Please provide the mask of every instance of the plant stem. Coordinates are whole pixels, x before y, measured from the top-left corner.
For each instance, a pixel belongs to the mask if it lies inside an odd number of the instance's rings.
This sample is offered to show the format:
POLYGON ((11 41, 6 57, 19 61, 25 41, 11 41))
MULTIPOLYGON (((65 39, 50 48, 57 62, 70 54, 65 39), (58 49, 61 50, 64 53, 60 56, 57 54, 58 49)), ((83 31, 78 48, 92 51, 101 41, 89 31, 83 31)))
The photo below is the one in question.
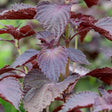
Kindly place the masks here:
MULTIPOLYGON (((78 36, 76 36, 75 39, 75 49, 79 48, 78 47, 78 36)), ((73 68, 72 72, 75 72, 75 67, 76 63, 74 61, 73 64, 73 68)))
MULTIPOLYGON (((20 56, 22 53, 19 46, 19 41, 15 39, 15 46, 20 56)), ((28 70, 26 66, 24 66, 25 73, 27 74, 28 72, 28 70)))
POLYGON ((69 40, 70 41, 77 35, 81 33, 90 29, 92 28, 86 28, 74 34, 69 40))
MULTIPOLYGON (((66 44, 66 48, 70 47, 69 46, 69 40, 68 42, 69 36, 69 25, 67 25, 66 30, 66 42, 65 40, 66 44)), ((69 58, 67 61, 65 72, 66 70, 65 75, 67 78, 69 75, 69 58)))
POLYGON ((16 47, 19 54, 20 56, 22 54, 19 46, 19 41, 15 39, 15 47, 16 47))
POLYGON ((49 112, 49 106, 46 107, 46 112, 49 112))
POLYGON ((62 73, 60 73, 60 77, 61 81, 63 81, 63 77, 62 73))

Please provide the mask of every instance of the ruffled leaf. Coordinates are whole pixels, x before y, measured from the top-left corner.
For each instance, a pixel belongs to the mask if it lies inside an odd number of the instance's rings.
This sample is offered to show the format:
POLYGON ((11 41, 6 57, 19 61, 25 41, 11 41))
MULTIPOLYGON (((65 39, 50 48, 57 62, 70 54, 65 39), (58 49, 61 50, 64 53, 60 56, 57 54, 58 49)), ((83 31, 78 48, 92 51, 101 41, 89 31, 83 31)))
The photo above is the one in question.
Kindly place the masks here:
POLYGON ((27 50, 22 54, 18 57, 16 59, 11 66, 12 67, 14 68, 25 65, 26 63, 30 62, 35 59, 37 58, 38 53, 39 52, 34 49, 29 49, 27 50))
POLYGON ((64 31, 65 28, 67 24, 69 19, 70 19, 70 14, 71 6, 69 5, 63 5, 53 4, 47 1, 47 2, 45 1, 43 2, 42 2, 38 4, 36 9, 37 11, 35 18, 37 20, 42 24, 43 24, 46 30, 48 30, 55 35, 55 36, 58 40, 59 38, 64 31))
POLYGON ((0 29, 0 34, 2 34, 6 33, 11 34, 14 38, 15 39, 19 40, 19 39, 27 37, 27 36, 31 36, 31 35, 35 34, 35 33, 31 26, 27 25, 24 26, 19 29, 17 28, 19 27, 13 27, 12 25, 6 26, 8 25, 3 25, 7 28, 0 29))
POLYGON ((69 111, 73 109, 83 108, 90 107, 94 104, 94 101, 95 97, 99 96, 96 94, 98 93, 87 91, 86 92, 82 92, 72 95, 66 102, 63 107, 61 111, 58 112, 65 112, 69 111))
POLYGON ((35 6, 30 5, 26 4, 14 4, 11 9, 3 11, 4 12, 0 13, 0 19, 33 19, 33 17, 34 17, 36 13, 36 9, 35 6))
POLYGON ((103 68, 101 68, 93 70, 85 75, 95 77, 103 81, 107 84, 110 85, 112 82, 112 69, 107 67, 103 68))
POLYGON ((38 58, 38 62, 39 66, 46 76, 48 78, 53 81, 57 81, 60 75, 60 74, 65 67, 67 62, 67 54, 66 49, 60 46, 61 47, 57 47, 52 49, 44 49, 39 52, 38 58))
POLYGON ((19 105, 22 95, 21 86, 19 82, 16 78, 10 77, 6 78, 4 78, 4 79, 0 81, 0 97, 5 100, 12 104, 15 108, 19 110, 19 105))
POLYGON ((79 50, 71 48, 67 48, 68 56, 70 59, 71 60, 78 63, 83 64, 90 64, 86 58, 86 56, 79 50))
POLYGON ((79 79, 79 75, 74 75, 70 76, 66 79, 63 81, 59 83, 54 83, 50 81, 50 80, 46 78, 44 74, 39 70, 34 70, 30 72, 26 75, 26 76, 24 80, 24 94, 25 92, 24 97, 24 106, 26 110, 26 111, 31 112, 42 112, 43 109, 47 107, 46 106, 50 105, 51 102, 55 100, 54 99, 60 96, 63 92, 64 91, 68 88, 68 86, 74 83, 79 79))
POLYGON ((99 0, 84 0, 88 7, 90 7, 94 5, 98 5, 97 4, 99 0))

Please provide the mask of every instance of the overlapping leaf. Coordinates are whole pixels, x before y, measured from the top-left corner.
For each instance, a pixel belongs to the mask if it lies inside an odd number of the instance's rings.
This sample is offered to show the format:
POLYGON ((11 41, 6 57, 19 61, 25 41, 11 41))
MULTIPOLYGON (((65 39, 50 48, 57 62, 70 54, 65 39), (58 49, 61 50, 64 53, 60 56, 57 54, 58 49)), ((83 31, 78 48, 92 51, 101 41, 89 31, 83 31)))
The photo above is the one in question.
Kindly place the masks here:
POLYGON ((107 84, 110 85, 112 82, 112 69, 107 67, 103 68, 96 69, 86 74, 88 76, 96 77, 97 78, 103 81, 107 84))
POLYGON ((38 4, 36 9, 37 11, 35 18, 37 20, 42 24, 43 24, 46 30, 48 30, 55 35, 56 38, 58 39, 64 31, 65 28, 67 24, 69 19, 70 19, 70 14, 71 6, 69 5, 63 5, 53 4, 47 1, 43 1, 45 2, 42 2, 38 4))
POLYGON ((54 83, 50 81, 50 80, 46 78, 44 74, 39 70, 34 70, 30 72, 28 73, 30 74, 27 74, 24 80, 24 93, 25 91, 24 100, 24 106, 26 110, 26 111, 31 112, 42 112, 43 109, 46 108, 47 105, 50 105, 51 101, 54 101, 55 98, 60 96, 63 92, 64 91, 67 89, 70 84, 77 82, 78 78, 79 80, 79 75, 74 75, 70 76, 66 79, 63 81, 59 83, 54 83))
POLYGON ((12 67, 14 68, 25 65, 27 63, 37 58, 38 53, 39 52, 34 49, 29 49, 27 50, 17 58, 16 59, 11 66, 12 67))
POLYGON ((94 110, 93 112, 97 112, 105 110, 109 110, 107 111, 112 110, 112 93, 105 92, 102 97, 99 96, 95 98, 95 102, 93 106, 94 110))
POLYGON ((48 78, 53 81, 57 81, 60 75, 60 74, 65 67, 65 66, 67 62, 67 53, 66 49, 60 46, 55 48, 49 49, 44 49, 39 52, 38 58, 38 62, 39 66, 46 76, 48 78))
POLYGON ((10 66, 6 66, 0 69, 0 80, 2 80, 4 78, 8 77, 12 77, 21 78, 25 76, 24 72, 23 74, 21 70, 12 68, 10 66), (20 72, 17 74, 16 71, 20 72))
POLYGON ((0 19, 33 19, 33 17, 34 17, 36 13, 36 9, 35 6, 30 5, 26 4, 14 4, 10 10, 6 10, 1 13, 0 14, 0 19))
POLYGON ((84 0, 88 7, 90 7, 94 5, 98 5, 97 4, 99 0, 84 0))
POLYGON ((17 79, 12 77, 7 77, 9 78, 4 78, 4 79, 0 81, 0 97, 7 101, 13 105, 15 105, 13 106, 17 109, 19 109, 19 106, 20 100, 22 96, 21 86, 18 80, 17 79))
POLYGON ((95 97, 99 96, 96 94, 98 93, 87 91, 86 92, 82 92, 72 95, 67 101, 64 105, 61 111, 58 112, 66 112, 73 109, 83 108, 90 107, 94 104, 94 101, 95 97))
POLYGON ((78 63, 83 64, 90 64, 86 58, 86 56, 79 50, 71 48, 67 48, 68 56, 70 59, 71 60, 78 63))
POLYGON ((15 70, 14 68, 10 68, 9 66, 6 66, 0 69, 0 75, 4 73, 9 72, 15 70))
POLYGON ((0 34, 2 34, 6 33, 11 34, 14 38, 18 40, 25 37, 30 36, 34 34, 35 34, 35 33, 31 26, 27 25, 24 26, 19 29, 17 28, 19 27, 14 27, 11 25, 7 26, 9 25, 3 25, 7 28, 0 29, 0 34))

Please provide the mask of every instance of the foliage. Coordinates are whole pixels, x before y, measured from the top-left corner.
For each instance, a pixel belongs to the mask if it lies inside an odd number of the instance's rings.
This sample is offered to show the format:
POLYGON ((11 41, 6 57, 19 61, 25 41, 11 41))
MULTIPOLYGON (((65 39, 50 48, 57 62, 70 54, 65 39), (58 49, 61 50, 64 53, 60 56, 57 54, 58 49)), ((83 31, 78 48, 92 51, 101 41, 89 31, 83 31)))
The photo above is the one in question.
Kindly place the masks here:
MULTIPOLYGON (((18 106, 22 103, 26 111, 31 112, 42 112, 43 110, 47 110, 49 105, 54 101, 58 100, 63 102, 63 105, 61 105, 54 110, 54 112, 82 112, 81 108, 93 108, 93 112, 104 111, 108 111, 112 110, 112 104, 111 99, 112 90, 106 91, 103 87, 103 90, 100 86, 99 91, 100 95, 97 93, 89 91, 85 91, 77 93, 73 93, 73 90, 78 80, 89 76, 94 77, 102 81, 107 85, 111 85, 112 81, 112 69, 108 67, 101 68, 97 68, 91 71, 83 68, 82 69, 78 69, 85 73, 77 72, 76 67, 74 67, 75 63, 90 65, 90 62, 86 58, 86 57, 82 51, 70 47, 71 42, 75 37, 75 45, 77 49, 77 37, 79 37, 80 41, 83 42, 87 34, 91 30, 93 30, 104 36, 108 40, 112 41, 112 17, 106 17, 99 19, 95 19, 95 17, 71 11, 71 7, 75 4, 79 4, 71 0, 62 0, 62 2, 60 3, 46 1, 40 2, 35 6, 30 5, 26 4, 17 4, 13 5, 11 9, 3 11, 0 15, 0 19, 34 19, 38 21, 40 25, 38 27, 42 26, 42 31, 37 31, 30 25, 25 25, 19 28, 19 26, 15 27, 12 25, 5 25, 1 24, 4 28, 0 28, 0 34, 8 34, 12 36, 12 39, 5 39, 1 38, 0 40, 8 42, 12 44, 18 51, 19 55, 11 65, 7 65, 0 69, 0 97, 14 106, 18 110, 24 111, 24 109, 18 106), (20 47, 20 40, 21 40, 29 36, 35 36, 37 40, 41 40, 41 43, 36 45, 41 47, 41 50, 29 49, 22 53, 20 47), (63 38, 65 46, 61 45, 61 41, 63 38), (69 69, 71 65, 70 62, 73 62, 72 70, 69 69)), ((92 0, 83 0, 89 8, 93 6, 98 4, 99 0, 90 1, 92 0)), ((4 110, 0 103, 0 111, 4 110)), ((108 56, 112 57, 112 54, 108 56)))

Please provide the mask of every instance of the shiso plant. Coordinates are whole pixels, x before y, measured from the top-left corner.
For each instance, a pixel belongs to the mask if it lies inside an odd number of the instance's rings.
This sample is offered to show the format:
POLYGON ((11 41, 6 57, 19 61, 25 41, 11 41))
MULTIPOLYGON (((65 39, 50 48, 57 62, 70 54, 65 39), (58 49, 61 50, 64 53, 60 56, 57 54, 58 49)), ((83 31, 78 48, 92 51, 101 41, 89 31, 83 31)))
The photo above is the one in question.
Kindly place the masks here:
MULTIPOLYGON (((78 93, 74 93, 74 88, 79 79, 90 76, 94 77, 102 81, 107 85, 111 85, 112 81, 112 69, 108 67, 102 68, 97 68, 84 74, 76 73, 75 70, 76 69, 74 65, 77 63, 82 64, 90 65, 91 63, 86 58, 86 57, 82 51, 78 50, 77 45, 78 39, 80 39, 80 42, 83 42, 87 34, 91 30, 93 30, 104 36, 108 40, 112 41, 112 17, 105 17, 100 19, 96 19, 95 17, 81 13, 71 11, 71 7, 75 4, 81 3, 74 0, 61 0, 60 3, 55 1, 51 2, 47 1, 38 2, 37 6, 34 6, 26 4, 14 4, 11 9, 3 11, 0 15, 0 19, 4 20, 9 19, 30 19, 28 20, 34 19, 38 21, 43 27, 42 31, 35 31, 31 25, 25 25, 21 27, 15 27, 11 25, 6 25, 0 24, 5 27, 0 30, 0 34, 8 33, 8 34, 12 35, 13 39, 11 40, 4 39, 0 39, 2 41, 9 42, 14 45, 17 50, 19 55, 11 65, 7 65, 0 69, 0 97, 14 106, 19 111, 23 112, 19 107, 21 102, 26 112, 42 112, 44 111, 49 112, 49 106, 52 102, 57 100, 63 102, 63 105, 58 106, 53 112, 82 112, 81 108, 89 108, 91 112, 112 112, 112 90, 105 90, 104 86, 99 86, 98 91, 99 89, 99 94, 95 92, 89 91, 82 91, 78 93), (21 53, 20 44, 20 40, 27 37, 32 36, 36 37, 36 39, 41 41, 41 43, 36 45, 41 47, 41 50, 31 49, 26 50, 24 53, 21 53), (70 47, 71 42, 75 37, 75 49, 70 47), (61 44, 62 40, 64 43, 63 45, 61 44), (72 72, 70 69, 71 65, 72 67, 72 72), (71 62, 74 64, 72 66, 71 62)), ((84 0, 84 1, 90 9, 94 5, 98 5, 99 0, 84 0)), ((0 112, 4 112, 1 104, 0 106, 0 112)))

